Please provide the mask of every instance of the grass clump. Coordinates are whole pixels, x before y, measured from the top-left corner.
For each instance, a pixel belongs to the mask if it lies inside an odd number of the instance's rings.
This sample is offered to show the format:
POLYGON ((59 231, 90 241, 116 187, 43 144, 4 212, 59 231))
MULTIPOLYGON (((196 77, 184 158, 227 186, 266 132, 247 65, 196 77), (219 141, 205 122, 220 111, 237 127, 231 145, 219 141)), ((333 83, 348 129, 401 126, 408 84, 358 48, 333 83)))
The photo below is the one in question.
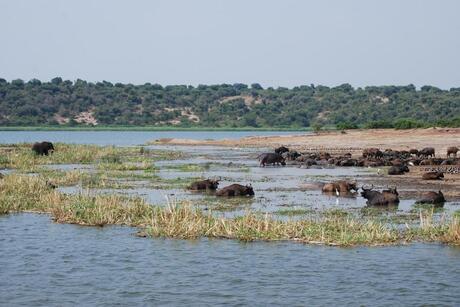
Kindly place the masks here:
POLYGON ((0 145, 0 167, 3 168, 17 169, 26 172, 35 172, 41 165, 54 164, 81 164, 98 163, 102 164, 101 168, 128 170, 137 169, 147 169, 154 168, 153 161, 176 159, 184 155, 180 152, 176 152, 160 150, 150 150, 140 146, 134 147, 125 147, 105 146, 74 144, 56 143, 54 152, 48 156, 37 156, 31 149, 32 144, 22 143, 24 144, 0 145))
POLYGON ((306 209, 301 208, 297 209, 284 209, 273 212, 277 215, 284 216, 297 216, 310 214, 315 211, 311 209, 306 209))
POLYGON ((151 206, 141 198, 116 195, 92 195, 86 194, 66 195, 52 188, 45 179, 39 176, 31 176, 12 174, 4 177, 0 182, 0 213, 31 211, 51 213, 56 222, 84 225, 128 225, 143 228, 149 236, 186 239, 205 238, 225 238, 246 241, 264 240, 269 241, 293 241, 311 244, 321 244, 342 246, 394 244, 416 240, 442 242, 452 244, 460 244, 460 219, 433 221, 433 213, 420 212, 420 226, 400 230, 374 219, 358 218, 352 215, 346 215, 336 210, 320 216, 306 216, 301 219, 279 220, 268 214, 254 213, 247 213, 242 216, 234 218, 215 217, 210 211, 205 212, 187 203, 168 202, 165 207, 151 206))

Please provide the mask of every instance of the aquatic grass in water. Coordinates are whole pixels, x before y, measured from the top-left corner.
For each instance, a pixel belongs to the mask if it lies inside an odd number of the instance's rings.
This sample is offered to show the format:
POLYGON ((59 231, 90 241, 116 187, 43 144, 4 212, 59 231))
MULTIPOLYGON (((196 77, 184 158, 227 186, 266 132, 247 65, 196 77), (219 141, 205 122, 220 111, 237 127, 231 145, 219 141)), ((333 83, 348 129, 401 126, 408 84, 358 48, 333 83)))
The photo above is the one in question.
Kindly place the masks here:
POLYGON ((153 163, 145 161, 137 163, 129 162, 110 162, 98 163, 97 165, 97 169, 102 170, 107 170, 128 171, 143 170, 156 171, 157 169, 153 163))
MULTIPOLYGON (((111 167, 116 170, 117 166, 129 168, 125 162, 130 162, 134 165, 141 165, 143 169, 153 168, 153 161, 176 159, 183 156, 183 153, 176 151, 152 150, 148 150, 143 147, 122 147, 55 143, 55 151, 48 156, 39 156, 32 152, 31 148, 32 144, 24 144, 0 145, 0 168, 6 168, 17 169, 29 172, 34 172, 40 165, 53 164, 86 164, 100 162, 107 168, 111 167)), ((130 166, 132 170, 135 167, 130 166)))
POLYGON ((323 244, 344 246, 393 244, 415 240, 434 241, 456 244, 460 244, 460 221, 455 218, 450 221, 433 222, 432 216, 421 213, 421 227, 399 230, 372 219, 360 219, 335 213, 320 217, 309 217, 299 220, 280 221, 267 214, 249 213, 237 218, 214 217, 211 212, 205 213, 188 203, 177 203, 169 200, 167 208, 151 206, 141 198, 126 197, 118 195, 91 195, 82 193, 77 195, 65 195, 51 188, 43 178, 15 174, 6 176, 0 182, 0 213, 30 211, 51 213, 56 222, 101 226, 109 224, 134 226, 144 228, 148 236, 186 239, 203 237, 236 239, 244 241, 265 240, 278 240, 295 241, 314 244, 323 244))
POLYGON ((292 216, 305 215, 310 214, 314 212, 314 210, 310 209, 304 209, 301 208, 297 209, 285 209, 274 212, 274 214, 282 216, 292 216))

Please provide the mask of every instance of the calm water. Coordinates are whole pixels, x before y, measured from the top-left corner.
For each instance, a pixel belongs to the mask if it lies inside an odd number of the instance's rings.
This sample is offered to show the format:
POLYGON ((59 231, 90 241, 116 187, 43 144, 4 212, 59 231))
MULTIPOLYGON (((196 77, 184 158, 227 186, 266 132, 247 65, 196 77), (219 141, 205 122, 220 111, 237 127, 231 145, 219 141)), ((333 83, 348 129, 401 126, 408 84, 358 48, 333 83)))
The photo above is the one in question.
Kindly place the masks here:
POLYGON ((92 228, 51 223, 47 215, 20 214, 0 217, 0 305, 49 306, 91 305, 107 306, 148 305, 217 305, 225 303, 231 305, 366 305, 370 306, 421 305, 447 305, 454 306, 460 304, 460 249, 439 245, 417 244, 408 246, 352 249, 307 246, 293 243, 252 243, 246 244, 228 240, 213 240, 187 241, 138 238, 132 235, 133 229, 121 227, 92 228))
POLYGON ((211 131, 213 132, 205 131, 0 131, 0 143, 12 143, 45 141, 81 144, 116 145, 124 146, 133 145, 140 145, 150 141, 162 138, 179 138, 202 139, 235 139, 247 136, 307 134, 310 132, 280 131, 211 131))
MULTIPOLYGON (((115 305, 257 305, 370 305, 374 306, 415 305, 437 305, 458 306, 460 302, 460 248, 436 244, 415 244, 406 246, 371 248, 336 248, 287 243, 244 243, 228 240, 206 240, 190 241, 136 238, 133 234, 137 230, 126 227, 112 227, 96 228, 54 224, 47 215, 15 214, 0 217, 0 306, 57 306, 86 305, 110 306, 115 305)), ((367 176, 363 169, 345 168, 333 169, 257 168, 257 149, 232 150, 214 147, 162 147, 166 149, 186 150, 191 158, 181 161, 167 161, 162 163, 189 163, 230 162, 250 168, 249 172, 235 170, 232 166, 191 175, 223 176, 223 185, 236 180, 243 182, 253 181, 257 197, 246 205, 251 208, 270 211, 284 204, 301 206, 310 203, 335 204, 335 197, 329 198, 316 191, 269 191, 274 187, 294 189, 303 184, 345 176, 367 176)), ((234 138, 249 135, 269 135, 277 132, 64 132, 0 132, 0 143, 30 142, 40 140, 80 143, 128 145, 143 144, 147 141, 165 137, 182 137, 199 139, 218 138, 234 138)), ((364 206, 363 199, 342 199, 335 205, 349 207, 364 206)), ((148 190, 143 192, 152 203, 164 196, 160 191, 148 190)), ((172 178, 188 174, 175 170, 160 171, 161 176, 172 178)), ((183 190, 161 192, 174 193, 178 197, 189 195, 183 190)), ((80 165, 64 166, 74 168, 80 165)))

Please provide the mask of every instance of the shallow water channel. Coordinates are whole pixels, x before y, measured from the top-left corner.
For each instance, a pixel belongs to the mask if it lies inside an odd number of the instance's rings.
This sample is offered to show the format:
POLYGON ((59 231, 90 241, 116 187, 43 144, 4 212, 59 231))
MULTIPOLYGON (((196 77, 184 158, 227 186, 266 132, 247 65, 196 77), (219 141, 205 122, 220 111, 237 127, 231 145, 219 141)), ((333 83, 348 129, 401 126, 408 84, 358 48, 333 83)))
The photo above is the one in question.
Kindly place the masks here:
MULTIPOLYGON (((242 243, 230 240, 200 240, 192 241, 137 238, 134 234, 136 230, 128 227, 114 227, 94 228, 52 223, 47 215, 25 214, 11 214, 0 217, 0 305, 121 305, 158 305, 162 304, 213 305, 222 303, 252 305, 399 305, 457 305, 460 301, 460 248, 436 244, 413 244, 406 246, 339 248, 315 246, 292 243, 242 243)), ((368 181, 379 176, 374 170, 363 168, 300 168, 296 166, 262 168, 258 166, 257 154, 270 149, 212 147, 208 146, 154 146, 146 148, 185 152, 184 159, 155 162, 158 177, 168 179, 204 177, 221 178, 221 187, 231 183, 252 184, 256 195, 252 198, 241 198, 236 201, 218 199, 212 195, 190 192, 180 188, 153 188, 140 180, 129 189, 93 189, 91 193, 121 193, 144 196, 151 204, 164 205, 166 196, 180 200, 193 200, 202 208, 227 216, 242 214, 248 210, 268 212, 285 219, 280 213, 287 210, 320 211, 336 208, 358 213, 365 205, 365 199, 358 197, 345 198, 320 193, 320 184, 327 181, 346 178, 368 181)), ((32 140, 19 133, 12 136, 7 132, 0 132, 0 143, 46 140, 106 145, 111 139, 116 145, 127 146, 145 143, 147 138, 137 131, 130 142, 120 140, 120 132, 104 132, 104 137, 87 132, 70 132, 41 132, 32 140)), ((414 199, 403 199, 398 208, 390 214, 404 214, 414 209, 414 199)), ((92 171, 91 165, 50 165, 54 169, 92 171)), ((216 138, 216 132, 190 132, 185 138, 216 138)), ((458 210, 460 206, 455 202, 447 202, 444 211, 458 210)), ((79 192, 80 186, 61 188, 65 193, 79 192)), ((167 133, 155 132, 155 138, 170 137, 167 133)))
MULTIPOLYGON (((184 153, 185 157, 178 160, 169 160, 154 162, 158 170, 155 174, 165 180, 179 181, 196 178, 221 178, 220 186, 221 188, 233 183, 250 184, 254 187, 255 197, 240 197, 233 199, 216 197, 212 193, 192 192, 180 187, 152 186, 142 179, 129 181, 129 188, 117 189, 91 189, 89 193, 117 193, 144 197, 150 203, 156 205, 165 205, 167 196, 170 200, 192 200, 193 204, 217 214, 229 217, 243 214, 248 211, 266 212, 274 214, 280 218, 287 216, 307 214, 335 209, 346 210, 347 212, 360 213, 362 208, 366 208, 366 200, 356 193, 350 197, 338 197, 334 194, 325 194, 321 192, 321 186, 326 182, 342 179, 357 180, 359 186, 370 182, 375 183, 375 189, 381 189, 386 187, 378 183, 382 176, 378 175, 375 169, 359 167, 312 167, 308 168, 291 165, 284 167, 272 166, 260 167, 257 157, 260 153, 273 150, 268 148, 236 148, 209 146, 175 146, 153 145, 145 148, 156 150, 177 151, 184 153)), ((418 209, 414 205, 416 199, 401 197, 401 201, 398 207, 391 210, 380 210, 387 215, 405 215, 409 213, 417 213, 418 209)), ((92 165, 47 165, 51 168, 65 170, 77 169, 87 172, 92 172, 92 165)), ((460 204, 455 201, 449 201, 435 214, 439 216, 460 209, 460 204)), ((64 192, 69 193, 77 193, 82 191, 80 186, 59 188, 64 192)), ((407 191, 404 187, 398 187, 401 194, 407 191)), ((144 171, 132 171, 141 175, 144 171)))

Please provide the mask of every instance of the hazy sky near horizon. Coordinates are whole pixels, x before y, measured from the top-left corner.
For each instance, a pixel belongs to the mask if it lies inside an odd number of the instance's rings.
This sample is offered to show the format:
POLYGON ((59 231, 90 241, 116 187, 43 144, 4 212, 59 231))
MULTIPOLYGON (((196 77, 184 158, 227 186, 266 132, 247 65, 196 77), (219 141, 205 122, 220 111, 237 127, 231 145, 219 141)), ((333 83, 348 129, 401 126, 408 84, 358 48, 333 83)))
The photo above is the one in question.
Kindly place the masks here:
POLYGON ((130 1, 108 0, 75 0, 71 1, 51 0, 0 0, 0 28, 2 32, 0 46, 0 76, 9 80, 19 78, 48 80, 56 76, 72 80, 106 81, 140 84, 146 83, 177 84, 259 83, 265 86, 292 86, 311 83, 332 86, 347 83, 357 86, 394 84, 399 85, 413 84, 420 86, 428 84, 445 88, 460 87, 460 1, 452 0, 347 0, 304 1, 298 0, 139 0, 130 1))

